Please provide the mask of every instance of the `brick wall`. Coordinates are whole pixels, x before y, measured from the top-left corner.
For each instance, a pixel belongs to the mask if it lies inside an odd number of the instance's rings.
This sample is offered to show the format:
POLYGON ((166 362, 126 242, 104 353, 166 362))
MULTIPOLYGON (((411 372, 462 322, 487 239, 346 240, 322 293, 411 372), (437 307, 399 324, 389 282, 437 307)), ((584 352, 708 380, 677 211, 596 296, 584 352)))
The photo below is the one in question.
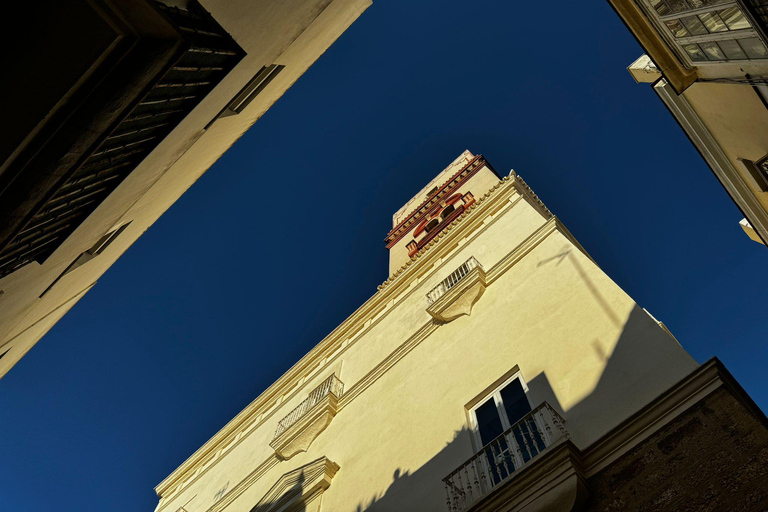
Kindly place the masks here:
POLYGON ((682 512, 718 511, 729 512, 768 512, 768 429, 723 387, 715 392, 694 406, 623 457, 588 480, 589 496, 585 510, 589 512, 625 511, 682 512))

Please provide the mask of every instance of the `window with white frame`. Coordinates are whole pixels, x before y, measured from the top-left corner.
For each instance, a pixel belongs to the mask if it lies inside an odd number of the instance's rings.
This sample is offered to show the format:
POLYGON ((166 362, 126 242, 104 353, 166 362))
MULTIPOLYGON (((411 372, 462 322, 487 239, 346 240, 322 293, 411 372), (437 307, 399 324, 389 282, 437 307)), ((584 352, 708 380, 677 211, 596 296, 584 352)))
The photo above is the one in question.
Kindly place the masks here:
POLYGON ((531 412, 532 408, 528 400, 526 387, 520 374, 517 373, 488 394, 487 398, 480 400, 470 411, 470 421, 472 430, 479 447, 485 446, 503 433, 527 414, 531 412))
POLYGON ((638 0, 645 3, 649 10, 656 18, 657 23, 665 32, 666 38, 672 41, 678 53, 692 65, 699 65, 703 63, 747 60, 768 59, 768 49, 753 26, 748 16, 738 1, 730 0, 638 0))
POLYGON ((482 448, 488 458, 488 466, 491 476, 497 484, 522 463, 525 463, 546 447, 531 417, 526 418, 532 410, 527 394, 527 388, 521 376, 518 372, 501 384, 470 409, 469 414, 470 425, 478 447, 482 448))

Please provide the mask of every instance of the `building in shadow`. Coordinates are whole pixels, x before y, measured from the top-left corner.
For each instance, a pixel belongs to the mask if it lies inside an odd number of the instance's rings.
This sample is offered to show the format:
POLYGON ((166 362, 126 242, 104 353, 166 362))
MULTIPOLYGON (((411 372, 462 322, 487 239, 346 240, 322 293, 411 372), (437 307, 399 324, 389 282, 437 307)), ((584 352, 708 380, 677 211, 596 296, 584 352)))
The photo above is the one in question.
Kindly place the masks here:
POLYGON ((0 378, 95 284, 122 253, 166 211, 308 68, 370 4, 370 0, 68 0, 39 2, 22 2, 5 19, 9 41, 0 96, 4 119, 0 150, 0 378))
POLYGON ((610 279, 516 173, 500 177, 482 156, 465 151, 396 213, 385 242, 390 252, 391 276, 372 297, 155 488, 160 500, 156 511, 227 512, 329 511, 338 512, 428 511, 601 511, 764 510, 768 505, 768 491, 764 484, 768 468, 768 434, 765 417, 716 359, 699 366, 661 323, 640 307, 610 279))
POLYGON ((608 0, 646 52, 628 68, 636 82, 650 84, 746 218, 740 224, 750 238, 765 245, 768 238, 768 100, 768 0, 608 0))

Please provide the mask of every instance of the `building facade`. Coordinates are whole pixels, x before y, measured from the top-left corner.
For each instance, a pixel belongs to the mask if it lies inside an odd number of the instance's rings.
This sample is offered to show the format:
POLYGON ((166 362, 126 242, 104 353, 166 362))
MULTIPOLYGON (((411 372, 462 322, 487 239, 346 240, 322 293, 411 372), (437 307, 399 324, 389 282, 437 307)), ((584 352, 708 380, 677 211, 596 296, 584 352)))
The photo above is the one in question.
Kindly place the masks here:
POLYGON ((663 325, 638 305, 600 269, 568 231, 514 171, 502 179, 482 156, 464 152, 393 216, 393 228, 384 240, 391 254, 391 276, 372 297, 155 488, 160 500, 155 512, 410 511, 702 510, 701 503, 714 505, 707 510, 765 510, 768 493, 763 484, 768 467, 768 434, 765 417, 716 359, 699 366, 663 325))
POLYGON ((768 237, 768 69, 768 3, 764 0, 608 0, 647 53, 630 66, 629 71, 637 82, 650 84, 690 139, 745 217, 742 227, 752 239, 764 244, 768 237))
POLYGON ((67 2, 19 3, 16 17, 8 17, 14 50, 7 59, 5 71, 13 80, 1 81, 4 130, 0 150, 0 378, 87 292, 124 251, 168 209, 281 95, 294 83, 367 8, 371 0, 109 0, 76 0, 67 2))

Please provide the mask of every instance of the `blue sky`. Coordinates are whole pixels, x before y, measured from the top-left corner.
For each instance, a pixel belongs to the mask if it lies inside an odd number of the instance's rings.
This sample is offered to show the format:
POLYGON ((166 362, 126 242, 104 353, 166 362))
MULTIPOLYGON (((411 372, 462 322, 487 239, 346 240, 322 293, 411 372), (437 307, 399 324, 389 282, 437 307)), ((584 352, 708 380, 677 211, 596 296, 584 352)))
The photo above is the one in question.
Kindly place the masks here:
POLYGON ((239 142, 110 269, 97 285, 0 383, 0 443, 5 463, 0 466, 0 511, 152 511, 157 503, 152 488, 372 294, 387 277, 387 254, 383 242, 394 212, 464 149, 484 154, 500 173, 516 170, 619 285, 666 325, 700 363, 717 354, 764 411, 768 405, 763 366, 768 354, 764 341, 768 252, 741 232, 739 212, 649 86, 635 84, 625 68, 642 52, 606 1, 538 3, 378 0, 239 142))

